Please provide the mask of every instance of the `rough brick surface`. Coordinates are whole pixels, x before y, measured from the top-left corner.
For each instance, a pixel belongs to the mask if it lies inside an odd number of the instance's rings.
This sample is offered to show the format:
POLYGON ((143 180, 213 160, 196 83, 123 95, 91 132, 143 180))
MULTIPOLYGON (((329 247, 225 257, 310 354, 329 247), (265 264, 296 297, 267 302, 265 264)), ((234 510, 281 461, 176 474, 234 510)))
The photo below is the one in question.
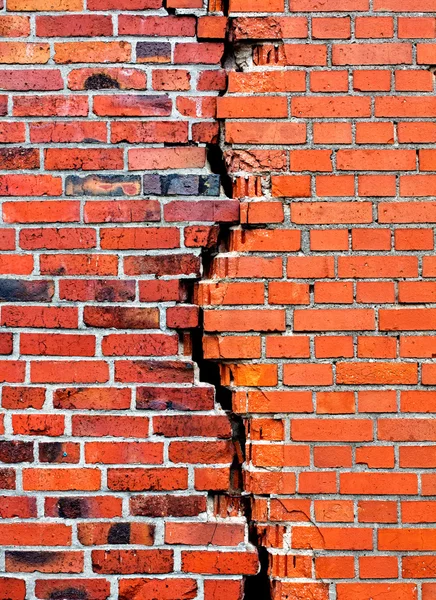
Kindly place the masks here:
POLYGON ((0 379, 1 383, 0 448, 0 600, 242 600, 395 600, 433 600, 436 596, 434 556, 436 549, 436 399, 436 308, 436 267, 434 239, 436 181, 435 0, 209 0, 87 0, 0 0, 0 252, 0 379))

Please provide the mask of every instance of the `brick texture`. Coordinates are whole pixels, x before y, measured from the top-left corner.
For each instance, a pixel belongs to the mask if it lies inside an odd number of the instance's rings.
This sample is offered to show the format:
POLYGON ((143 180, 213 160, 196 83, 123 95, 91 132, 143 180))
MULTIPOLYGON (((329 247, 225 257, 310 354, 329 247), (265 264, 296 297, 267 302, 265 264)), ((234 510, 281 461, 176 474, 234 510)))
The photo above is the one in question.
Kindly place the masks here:
POLYGON ((0 380, 2 384, 0 424, 0 600, 325 600, 433 600, 436 596, 436 449, 436 343, 436 261, 434 254, 436 194, 435 0, 209 0, 89 0, 0 0, 0 321, 0 380))

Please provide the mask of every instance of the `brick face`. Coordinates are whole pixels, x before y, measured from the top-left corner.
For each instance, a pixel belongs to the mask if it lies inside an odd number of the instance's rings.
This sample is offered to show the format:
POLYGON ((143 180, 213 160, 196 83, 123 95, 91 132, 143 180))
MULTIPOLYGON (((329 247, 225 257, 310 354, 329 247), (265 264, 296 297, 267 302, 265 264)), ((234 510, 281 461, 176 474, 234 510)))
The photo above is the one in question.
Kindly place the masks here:
POLYGON ((0 318, 1 322, 0 509, 0 599, 167 600, 371 600, 430 600, 435 597, 434 568, 436 505, 436 434, 435 301, 436 143, 434 77, 436 22, 434 0, 276 0, 266 1, 175 0, 0 0, 0 318))

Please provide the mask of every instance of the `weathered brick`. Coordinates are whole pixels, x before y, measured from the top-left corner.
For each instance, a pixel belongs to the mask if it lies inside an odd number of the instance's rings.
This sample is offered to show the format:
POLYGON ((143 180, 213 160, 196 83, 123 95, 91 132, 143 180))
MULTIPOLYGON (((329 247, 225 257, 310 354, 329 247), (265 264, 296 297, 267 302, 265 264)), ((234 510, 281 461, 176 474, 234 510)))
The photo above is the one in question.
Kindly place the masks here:
POLYGON ((0 238, 1 362, 0 468, 1 508, 0 541, 5 547, 5 575, 0 581, 0 598, 119 600, 269 597, 273 600, 370 600, 432 600, 435 594, 431 556, 435 548, 435 410, 435 258, 436 132, 432 66, 435 62, 434 0, 258 0, 208 0, 0 0, 0 89, 0 189, 3 223, 0 238))

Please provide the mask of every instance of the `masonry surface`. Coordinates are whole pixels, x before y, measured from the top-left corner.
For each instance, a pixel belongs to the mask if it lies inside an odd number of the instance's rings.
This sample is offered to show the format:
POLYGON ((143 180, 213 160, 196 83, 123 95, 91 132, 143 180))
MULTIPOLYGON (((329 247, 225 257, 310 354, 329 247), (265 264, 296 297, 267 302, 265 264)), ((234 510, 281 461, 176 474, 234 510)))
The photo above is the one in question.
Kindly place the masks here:
POLYGON ((0 379, 2 383, 0 418, 0 600, 436 600, 436 257, 433 250, 436 215, 436 95, 436 0, 228 0, 100 0, 0 0, 0 379))

